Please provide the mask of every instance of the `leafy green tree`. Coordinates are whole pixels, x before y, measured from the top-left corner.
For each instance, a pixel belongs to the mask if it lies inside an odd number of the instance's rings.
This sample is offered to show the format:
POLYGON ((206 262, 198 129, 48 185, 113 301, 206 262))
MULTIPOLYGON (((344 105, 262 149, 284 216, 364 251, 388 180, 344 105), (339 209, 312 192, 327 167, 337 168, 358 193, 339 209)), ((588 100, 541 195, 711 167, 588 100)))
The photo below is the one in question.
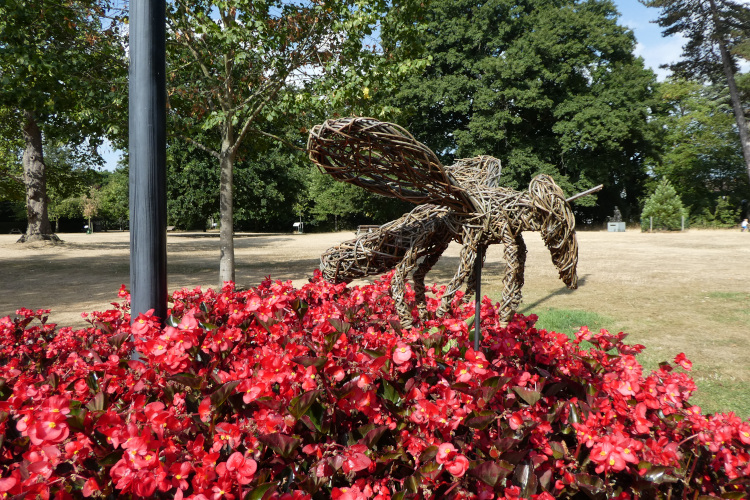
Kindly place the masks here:
MULTIPOLYGON (((603 218, 619 206, 627 219, 636 213, 646 175, 644 161, 653 151, 654 128, 648 121, 656 76, 634 57, 635 40, 631 31, 617 24, 618 14, 609 0, 578 1, 574 0, 433 0, 423 14, 426 27, 424 42, 433 62, 424 73, 413 77, 399 90, 394 103, 406 110, 398 122, 436 151, 447 164, 457 158, 489 154, 502 159, 502 184, 520 189, 537 173, 551 174, 570 195, 599 183, 606 185, 596 206, 585 210, 589 217, 603 218)), ((583 198, 579 207, 595 197, 583 198)))
POLYGON ((88 221, 88 232, 93 233, 93 229, 92 219, 98 215, 102 204, 101 201, 101 195, 99 189, 93 186, 89 189, 89 193, 82 196, 81 201, 81 208, 83 215, 88 221))
POLYGON ((256 141, 252 150, 247 152, 247 156, 238 160, 236 167, 235 184, 235 194, 238 208, 235 212, 235 227, 248 231, 278 230, 290 231, 297 215, 294 210, 299 198, 305 195, 305 171, 310 169, 310 163, 306 156, 277 143, 267 141, 256 141))
POLYGON ((312 201, 310 213, 317 225, 324 225, 333 218, 333 230, 337 231, 342 227, 354 225, 356 220, 363 217, 365 208, 362 200, 367 197, 367 193, 362 189, 356 186, 337 181, 330 177, 316 170, 311 170, 309 180, 309 190, 308 195, 312 201))
POLYGON ((12 124, 13 111, 9 108, 0 106, 0 148, 0 202, 13 203, 23 201, 24 197, 23 192, 23 170, 21 159, 23 148, 23 142, 16 129, 12 124))
POLYGON ((76 145, 88 143, 91 156, 96 156, 97 139, 105 133, 108 113, 116 103, 122 102, 122 94, 111 81, 126 74, 123 44, 118 32, 119 23, 103 19, 112 6, 108 0, 74 0, 66 2, 51 0, 6 0, 0 3, 0 88, 0 107, 8 112, 17 134, 24 142, 23 175, 26 192, 28 227, 24 240, 55 239, 49 220, 46 169, 43 144, 48 138, 63 138, 76 145))
POLYGON ((306 198, 304 203, 307 208, 306 213, 312 220, 313 225, 323 228, 330 228, 336 231, 342 228, 353 228, 360 224, 382 224, 399 217, 413 208, 411 204, 392 198, 388 198, 371 193, 359 187, 334 180, 333 178, 314 169, 308 172, 306 198))
POLYGON ((682 203, 675 189, 667 179, 663 179, 656 187, 655 191, 646 201, 641 214, 641 227, 644 232, 652 228, 658 230, 679 230, 682 228, 683 220, 687 220, 687 212, 682 203))
POLYGON ((129 219, 129 172, 127 166, 121 166, 107 176, 106 181, 100 191, 101 208, 100 214, 109 224, 122 230, 125 224, 129 219))
POLYGON ((669 66, 678 76, 700 80, 708 80, 716 84, 720 83, 727 87, 738 131, 747 174, 750 180, 750 136, 740 91, 737 84, 738 63, 737 55, 748 59, 748 42, 750 38, 750 8, 743 4, 732 0, 640 0, 644 5, 661 9, 657 22, 662 27, 664 36, 679 34, 688 40, 683 47, 682 60, 669 66))
POLYGON ((652 171, 658 177, 667 178, 680 194, 683 202, 689 207, 693 216, 704 216, 706 212, 711 212, 720 200, 736 208, 740 206, 742 200, 750 198, 750 184, 747 177, 733 114, 727 98, 725 88, 705 85, 698 82, 674 78, 660 84, 658 88, 662 112, 654 121, 664 132, 661 143, 663 151, 652 171))
POLYGON ((178 138, 171 137, 167 147, 167 216, 168 224, 184 230, 206 230, 208 219, 219 213, 219 206, 218 201, 219 173, 215 166, 215 160, 206 152, 178 138))
POLYGON ((392 3, 345 0, 328 0, 304 2, 236 0, 230 3, 210 0, 192 1, 179 0, 169 4, 168 15, 169 30, 167 82, 172 123, 176 133, 213 157, 219 173, 219 209, 221 222, 219 279, 223 281, 234 280, 234 167, 243 144, 249 149, 247 137, 273 136, 269 126, 281 116, 294 122, 310 107, 342 105, 369 92, 369 88, 382 87, 400 71, 386 72, 385 67, 396 68, 389 45, 384 42, 374 50, 369 44, 377 26, 389 33, 409 32, 409 26, 401 22, 402 4, 412 5, 410 0, 392 3))

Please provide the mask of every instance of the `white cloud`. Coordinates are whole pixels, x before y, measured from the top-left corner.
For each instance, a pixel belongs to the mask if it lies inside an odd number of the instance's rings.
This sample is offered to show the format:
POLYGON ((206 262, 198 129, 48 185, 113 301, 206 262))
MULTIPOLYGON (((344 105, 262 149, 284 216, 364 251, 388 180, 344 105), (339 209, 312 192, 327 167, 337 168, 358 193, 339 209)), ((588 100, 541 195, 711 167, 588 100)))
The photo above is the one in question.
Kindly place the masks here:
POLYGON ((681 36, 673 36, 666 38, 661 38, 656 41, 638 42, 635 49, 635 55, 643 57, 646 66, 650 67, 657 75, 660 80, 664 80, 670 73, 670 71, 659 67, 662 65, 676 62, 680 59, 682 52, 682 48, 687 39, 681 36))

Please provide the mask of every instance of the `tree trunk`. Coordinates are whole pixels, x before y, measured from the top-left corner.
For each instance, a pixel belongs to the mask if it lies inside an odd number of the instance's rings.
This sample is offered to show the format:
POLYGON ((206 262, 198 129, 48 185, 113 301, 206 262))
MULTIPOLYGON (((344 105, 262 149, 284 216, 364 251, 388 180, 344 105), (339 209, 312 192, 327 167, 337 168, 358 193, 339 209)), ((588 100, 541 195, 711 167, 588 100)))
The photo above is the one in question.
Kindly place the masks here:
POLYGON ((26 189, 26 196, 27 218, 28 225, 26 233, 17 241, 21 242, 38 241, 47 241, 60 242, 59 238, 53 233, 48 214, 48 201, 46 189, 46 175, 42 145, 42 133, 32 113, 26 110, 22 113, 24 118, 23 127, 23 134, 25 142, 23 157, 24 182, 26 189))
POLYGON ((227 281, 235 282, 235 269, 233 235, 233 173, 234 153, 232 149, 233 137, 231 124, 225 128, 220 159, 220 265, 219 276, 221 285, 227 281))
POLYGON ((717 35, 716 40, 719 46, 722 62, 723 69, 727 82, 734 114, 740 137, 743 156, 745 161, 748 177, 750 180, 750 135, 742 104, 735 80, 734 71, 734 64, 730 54, 725 40, 721 34, 721 21, 715 0, 709 0, 712 16, 714 23, 714 31, 717 35))

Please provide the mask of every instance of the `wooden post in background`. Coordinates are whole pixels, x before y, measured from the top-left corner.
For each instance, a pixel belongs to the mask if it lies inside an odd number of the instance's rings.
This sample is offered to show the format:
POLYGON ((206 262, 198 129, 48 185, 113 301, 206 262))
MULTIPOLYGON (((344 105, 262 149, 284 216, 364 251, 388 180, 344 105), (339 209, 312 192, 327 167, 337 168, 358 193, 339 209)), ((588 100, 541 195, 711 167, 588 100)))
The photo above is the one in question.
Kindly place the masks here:
POLYGON ((167 294, 166 209, 166 90, 165 67, 166 5, 165 0, 132 0, 130 6, 129 131, 130 269, 131 312, 133 320, 140 314, 154 308, 154 315, 164 320, 166 315, 167 294))

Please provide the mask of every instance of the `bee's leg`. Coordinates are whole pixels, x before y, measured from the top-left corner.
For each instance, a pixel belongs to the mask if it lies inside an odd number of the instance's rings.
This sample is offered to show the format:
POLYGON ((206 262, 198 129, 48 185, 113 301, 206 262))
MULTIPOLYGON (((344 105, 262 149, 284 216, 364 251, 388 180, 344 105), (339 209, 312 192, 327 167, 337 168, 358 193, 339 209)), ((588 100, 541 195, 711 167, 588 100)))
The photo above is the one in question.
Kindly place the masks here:
POLYGON ((437 312, 437 316, 441 317, 447 313, 450 307, 451 302, 456 293, 473 271, 477 250, 482 233, 480 229, 466 228, 464 230, 463 241, 464 243, 460 253, 460 260, 458 269, 448 286, 439 306, 437 312))
POLYGON ((450 243, 450 238, 445 241, 441 241, 435 246, 419 265, 414 272, 413 277, 415 297, 419 314, 420 320, 424 321, 428 319, 428 315, 425 292, 425 285, 424 280, 426 275, 437 262, 450 243))
POLYGON ((396 310, 399 316, 402 327, 406 329, 413 327, 413 320, 411 310, 406 301, 406 288, 405 284, 407 276, 416 265, 417 261, 418 251, 422 242, 418 240, 406 253, 402 260, 396 268, 391 281, 391 295, 394 300, 396 310))
POLYGON ((512 319, 520 303, 522 296, 522 289, 524 282, 524 274, 527 249, 521 234, 513 236, 506 232, 504 232, 501 237, 505 247, 504 257, 506 262, 506 271, 503 280, 503 284, 502 303, 499 312, 501 325, 506 326, 512 319))

